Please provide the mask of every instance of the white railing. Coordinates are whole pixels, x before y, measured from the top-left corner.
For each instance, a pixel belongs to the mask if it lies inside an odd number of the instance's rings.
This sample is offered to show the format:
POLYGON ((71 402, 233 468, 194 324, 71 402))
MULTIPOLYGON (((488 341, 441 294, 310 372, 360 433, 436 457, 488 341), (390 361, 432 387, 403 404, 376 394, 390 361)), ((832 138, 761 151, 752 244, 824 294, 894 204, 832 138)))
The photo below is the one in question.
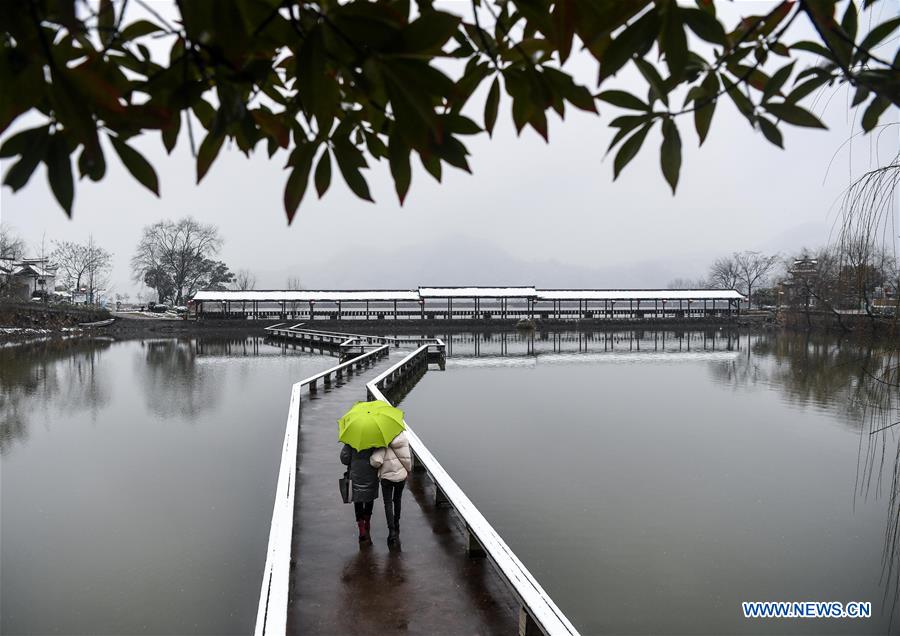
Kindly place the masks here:
MULTIPOLYGON (((417 463, 427 471, 434 483, 437 498, 452 505, 466 526, 467 542, 470 554, 483 554, 489 558, 520 602, 519 632, 525 634, 534 626, 549 635, 578 635, 576 629, 524 565, 408 425, 404 421, 411 449, 417 463)), ((352 339, 379 338, 386 342, 377 348, 349 361, 303 380, 293 386, 271 528, 269 545, 256 622, 256 636, 283 635, 286 629, 294 506, 294 478, 297 467, 297 442, 302 386, 308 386, 314 392, 317 380, 325 378, 326 385, 332 375, 367 358, 386 356, 393 338, 320 331, 319 335, 352 339)), ((420 338, 423 344, 369 382, 366 387, 369 398, 389 401, 382 392, 402 379, 412 369, 426 362, 431 351, 445 355, 445 342, 435 338, 420 338)), ((295 337, 300 334, 295 325, 287 330, 275 325, 267 330, 292 332, 295 337)))
POLYGON ((389 345, 384 345, 293 384, 285 432, 281 461, 278 477, 265 566, 260 595, 255 631, 256 636, 282 635, 286 633, 289 586, 289 570, 291 558, 295 492, 294 478, 297 470, 297 444, 302 390, 304 386, 315 393, 317 383, 321 378, 328 385, 333 376, 341 377, 344 372, 352 373, 353 366, 358 367, 372 360, 387 356, 390 350, 389 345))
POLYGON ((339 332, 308 328, 298 328, 307 323, 301 323, 288 327, 282 327, 283 323, 265 327, 265 331, 282 335, 288 338, 304 337, 309 340, 336 342, 342 339, 348 344, 350 340, 363 342, 367 344, 411 344, 432 343, 440 339, 427 336, 385 336, 339 332))
MULTIPOLYGON (((547 635, 578 635, 576 629, 524 565, 477 508, 408 425, 405 421, 409 443, 416 462, 420 463, 429 474, 435 485, 436 497, 448 501, 466 525, 468 544, 474 548, 473 552, 483 552, 492 562, 520 601, 519 631, 524 634, 529 620, 547 635), (477 540, 477 546, 473 546, 472 539, 477 540)), ((428 349, 436 344, 422 346, 366 384, 368 398, 383 400, 390 403, 381 391, 385 382, 395 382, 404 371, 414 367, 419 363, 418 357, 428 354, 428 349)))

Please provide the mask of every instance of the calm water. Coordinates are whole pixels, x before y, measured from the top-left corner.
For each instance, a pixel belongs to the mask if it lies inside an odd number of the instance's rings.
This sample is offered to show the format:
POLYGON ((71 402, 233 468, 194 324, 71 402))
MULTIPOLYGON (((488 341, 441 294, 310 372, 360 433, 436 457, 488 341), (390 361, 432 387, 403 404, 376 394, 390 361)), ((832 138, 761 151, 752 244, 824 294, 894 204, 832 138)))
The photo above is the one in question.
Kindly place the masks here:
POLYGON ((78 342, 0 349, 0 502, 0 560, 2 633, 211 634, 246 633, 253 631, 291 383, 334 364, 334 358, 288 353, 251 341, 158 341, 78 342))
MULTIPOLYGON (((403 403, 410 423, 583 633, 885 633, 899 628, 888 620, 896 592, 897 562, 887 551, 897 547, 897 433, 894 428, 869 436, 887 414, 897 420, 896 392, 885 395, 863 370, 886 364, 881 353, 834 341, 788 336, 733 337, 721 332, 610 334, 539 336, 465 334, 450 338, 447 371, 429 371, 403 403), (876 615, 868 621, 744 621, 740 600, 790 600, 871 600, 876 615)), ((0 533, 2 633, 246 633, 253 627, 290 383, 335 363, 333 358, 293 353, 250 340, 68 342, 0 350, 0 533)))
POLYGON ((455 343, 445 372, 430 371, 402 403, 411 425, 583 633, 883 633, 900 631, 888 618, 896 595, 897 562, 885 552, 897 548, 896 468, 899 430, 868 435, 889 416, 898 421, 897 392, 887 395, 866 381, 860 362, 868 357, 870 370, 885 360, 848 344, 792 336, 728 337, 719 333, 649 333, 527 338, 477 335, 455 343), (741 615, 741 600, 872 600, 875 617, 866 621, 747 621, 741 615), (857 400, 865 390, 874 421, 859 409, 857 400), (889 414, 871 410, 891 399, 889 414))

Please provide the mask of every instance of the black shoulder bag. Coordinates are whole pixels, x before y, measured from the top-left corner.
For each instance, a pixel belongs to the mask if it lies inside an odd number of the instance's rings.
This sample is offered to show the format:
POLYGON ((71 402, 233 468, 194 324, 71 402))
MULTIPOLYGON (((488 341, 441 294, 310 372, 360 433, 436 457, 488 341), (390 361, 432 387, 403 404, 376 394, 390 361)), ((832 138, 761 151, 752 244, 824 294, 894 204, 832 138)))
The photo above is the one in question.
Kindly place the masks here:
POLYGON ((352 463, 352 454, 343 477, 339 479, 339 487, 343 503, 351 503, 352 499, 350 471, 352 463))

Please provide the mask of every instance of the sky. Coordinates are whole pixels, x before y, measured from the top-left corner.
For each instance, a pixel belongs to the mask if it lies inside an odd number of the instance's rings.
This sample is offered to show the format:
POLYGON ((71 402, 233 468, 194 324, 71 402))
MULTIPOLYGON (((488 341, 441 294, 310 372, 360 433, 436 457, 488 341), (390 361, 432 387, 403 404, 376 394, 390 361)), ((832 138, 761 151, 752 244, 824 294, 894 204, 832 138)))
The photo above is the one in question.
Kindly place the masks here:
MULTIPOLYGON (((714 258, 740 250, 789 253, 828 242, 842 193, 854 176, 894 158, 900 148, 897 125, 880 134, 863 136, 846 87, 817 94, 813 110, 828 125, 828 131, 783 126, 785 150, 777 149, 751 128, 730 102, 720 101, 707 142, 699 149, 690 115, 678 120, 685 152, 677 195, 673 196, 659 169, 659 131, 653 130, 637 157, 614 183, 611 156, 603 157, 612 135, 607 123, 621 112, 604 106, 600 118, 569 109, 564 122, 551 115, 549 144, 528 128, 518 137, 511 123, 508 100, 501 102, 501 113, 492 140, 485 134, 467 138, 473 175, 448 167, 439 185, 417 165, 405 206, 399 206, 385 161, 365 172, 376 204, 357 200, 335 172, 330 191, 319 201, 310 188, 292 225, 287 224, 282 205, 285 153, 268 160, 264 149, 249 158, 227 146, 201 184, 195 185, 195 168, 184 133, 174 154, 166 155, 158 134, 148 133, 133 143, 155 166, 162 186, 160 199, 134 181, 109 148, 107 176, 100 182, 78 181, 72 220, 68 219, 52 197, 42 165, 25 188, 14 194, 4 186, 0 192, 0 221, 22 237, 35 253, 42 239, 86 241, 89 235, 114 255, 110 290, 134 295, 140 289, 130 278, 129 262, 143 228, 159 220, 189 216, 218 226, 225 243, 219 256, 234 270, 248 269, 256 275, 258 289, 284 288, 289 276, 298 277, 305 288, 409 287, 419 285, 509 284, 566 287, 663 287, 675 277, 701 277, 714 258)), ((742 2, 720 6, 720 14, 731 19, 764 11, 772 2, 742 2)), ((587 82, 597 67, 583 56, 576 56, 565 67, 587 82)), ((644 83, 626 72, 603 87, 646 90, 644 83)), ((480 122, 486 87, 471 100, 470 117, 480 122)), ((803 23, 785 38, 789 43, 808 34, 803 23)), ((154 0, 154 7, 171 16, 168 1, 154 0)), ((22 117, 10 133, 39 121, 22 117)), ((881 122, 898 121, 898 109, 891 108, 881 122)), ((444 8, 461 12, 468 4, 449 3, 444 8)), ((891 12, 889 1, 877 10, 891 12)), ((875 14, 876 24, 890 16, 875 14)))

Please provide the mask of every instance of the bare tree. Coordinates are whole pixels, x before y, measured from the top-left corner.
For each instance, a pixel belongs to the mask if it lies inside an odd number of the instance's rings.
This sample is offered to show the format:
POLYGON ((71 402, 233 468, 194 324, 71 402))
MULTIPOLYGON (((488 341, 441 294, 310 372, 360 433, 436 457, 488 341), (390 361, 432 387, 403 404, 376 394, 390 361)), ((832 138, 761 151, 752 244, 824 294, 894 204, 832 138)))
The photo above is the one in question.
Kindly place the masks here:
POLYGON ((234 279, 232 283, 232 288, 236 290, 252 290, 256 288, 256 276, 250 271, 246 269, 238 270, 234 275, 234 279))
MULTIPOLYGON (((18 260, 24 257, 26 249, 25 242, 9 228, 9 226, 0 222, 0 258, 7 259, 18 260)), ((5 296, 9 294, 15 294, 11 278, 7 275, 0 275, 0 296, 5 296)))
POLYGON ((77 291, 81 289, 82 282, 87 266, 88 255, 86 245, 70 241, 54 241, 54 249, 51 256, 54 262, 58 267, 58 283, 70 291, 77 291))
MULTIPOLYGON (((300 277, 298 276, 289 276, 287 279, 287 290, 302 290, 303 288, 300 277)), ((296 311, 297 305, 296 301, 292 300, 290 305, 292 316, 296 311)))
POLYGON ((144 228, 142 236, 131 262, 133 279, 157 290, 162 301, 163 294, 160 290, 164 283, 174 302, 180 304, 195 293, 201 284, 209 278, 210 268, 218 264, 209 257, 217 254, 222 244, 217 228, 212 225, 204 225, 189 217, 177 221, 165 220, 144 228))
POLYGON ((107 251, 95 244, 92 234, 87 244, 87 266, 85 272, 85 279, 87 290, 88 302, 95 305, 97 292, 107 287, 109 283, 109 274, 111 270, 111 254, 107 251))
POLYGON ((51 256, 61 275, 61 282, 69 291, 78 292, 84 289, 88 304, 94 304, 97 291, 108 284, 108 275, 111 269, 111 255, 108 251, 97 245, 91 235, 85 244, 68 241, 60 241, 54 242, 55 248, 51 256))
POLYGON ((739 281, 739 273, 737 263, 734 255, 717 258, 710 268, 708 279, 710 285, 715 288, 724 289, 735 289, 739 281))
POLYGON ((704 289, 708 287, 707 281, 701 278, 696 279, 684 278, 675 278, 670 281, 667 286, 668 289, 704 289))
POLYGON ((780 261, 780 255, 765 255, 759 252, 750 251, 733 254, 733 259, 737 269, 739 289, 747 298, 749 307, 752 301, 753 288, 761 284, 780 261))
POLYGON ((0 258, 19 260, 25 256, 26 248, 25 242, 17 235, 13 231, 7 224, 0 223, 0 258))

